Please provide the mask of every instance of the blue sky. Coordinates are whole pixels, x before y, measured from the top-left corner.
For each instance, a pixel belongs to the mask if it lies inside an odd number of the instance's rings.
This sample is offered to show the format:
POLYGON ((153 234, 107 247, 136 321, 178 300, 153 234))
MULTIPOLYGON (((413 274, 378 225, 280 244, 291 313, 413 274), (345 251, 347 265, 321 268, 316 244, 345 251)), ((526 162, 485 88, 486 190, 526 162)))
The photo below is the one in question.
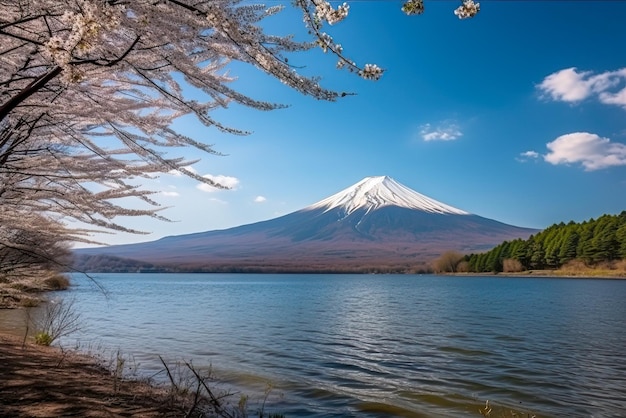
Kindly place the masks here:
MULTIPOLYGON (((387 70, 379 81, 368 81, 335 68, 335 59, 316 50, 292 56, 289 62, 304 66, 303 73, 321 75, 324 87, 356 93, 331 104, 300 95, 258 71, 240 64, 231 65, 231 74, 240 77, 232 86, 258 99, 287 104, 288 108, 267 112, 233 106, 211 115, 222 122, 252 133, 243 137, 225 135, 185 118, 175 127, 197 139, 211 144, 225 156, 202 155, 192 150, 177 151, 190 158, 203 158, 192 167, 199 173, 224 179, 233 189, 219 192, 199 185, 194 180, 167 174, 144 186, 161 191, 156 200, 168 208, 162 213, 175 223, 141 219, 119 219, 126 225, 152 232, 148 235, 115 234, 96 238, 111 244, 148 241, 165 236, 219 229, 270 219, 303 208, 369 176, 387 175, 427 196, 469 212, 518 226, 544 228, 562 221, 580 221, 626 210, 626 24, 626 1, 481 1, 481 11, 475 19, 460 20, 452 13, 460 2, 425 0, 425 14, 408 18, 400 10, 402 1, 351 1, 348 19, 326 30, 343 45, 345 53, 360 64, 374 63, 387 70)), ((300 14, 288 5, 286 11, 266 22, 268 31, 281 34, 295 33, 301 40, 305 32, 300 14)))

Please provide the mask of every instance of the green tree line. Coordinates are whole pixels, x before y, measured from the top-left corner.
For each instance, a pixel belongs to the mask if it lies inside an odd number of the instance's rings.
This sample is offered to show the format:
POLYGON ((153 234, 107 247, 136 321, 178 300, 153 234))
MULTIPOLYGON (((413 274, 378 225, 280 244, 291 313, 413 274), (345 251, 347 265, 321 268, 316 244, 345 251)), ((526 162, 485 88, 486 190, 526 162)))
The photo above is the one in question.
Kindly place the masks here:
POLYGON ((604 215, 595 220, 591 219, 580 223, 572 222, 555 224, 525 240, 520 239, 504 242, 489 251, 484 253, 465 255, 462 261, 468 272, 496 272, 537 269, 557 269, 575 259, 583 262, 587 265, 594 265, 605 262, 609 262, 626 258, 626 211, 622 211, 619 215, 604 215))

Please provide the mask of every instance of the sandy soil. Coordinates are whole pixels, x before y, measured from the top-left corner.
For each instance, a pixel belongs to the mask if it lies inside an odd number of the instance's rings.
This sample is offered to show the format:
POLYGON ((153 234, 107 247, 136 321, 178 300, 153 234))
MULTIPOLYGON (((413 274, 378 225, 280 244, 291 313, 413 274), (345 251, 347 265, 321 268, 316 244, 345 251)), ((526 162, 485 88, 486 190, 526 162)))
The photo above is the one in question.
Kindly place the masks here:
POLYGON ((114 377, 91 358, 73 353, 67 353, 53 347, 44 347, 22 342, 14 336, 0 335, 0 417, 172 417, 185 416, 182 412, 169 404, 165 389, 153 387, 144 382, 132 381, 122 381, 117 391, 114 377))

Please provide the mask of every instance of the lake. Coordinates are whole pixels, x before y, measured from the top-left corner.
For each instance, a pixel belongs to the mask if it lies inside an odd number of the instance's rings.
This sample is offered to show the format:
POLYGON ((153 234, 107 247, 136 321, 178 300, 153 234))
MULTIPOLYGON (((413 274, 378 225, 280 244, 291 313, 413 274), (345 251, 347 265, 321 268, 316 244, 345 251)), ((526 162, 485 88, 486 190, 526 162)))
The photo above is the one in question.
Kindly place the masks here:
MULTIPOLYGON (((146 377, 161 371, 160 354, 167 362, 190 361, 197 367, 212 367, 221 387, 249 395, 251 405, 261 402, 266 385, 272 386, 266 411, 284 413, 288 417, 441 417, 480 416, 477 409, 487 401, 501 408, 498 413, 523 412, 544 416, 623 417, 626 410, 626 280, 610 280, 484 277, 458 277, 419 275, 98 274, 98 283, 107 290, 107 296, 85 276, 74 276, 72 289, 57 295, 73 301, 82 318, 83 330, 63 340, 63 345, 131 354, 140 373, 146 377)), ((0 311, 0 327, 10 327, 15 315, 0 311)))

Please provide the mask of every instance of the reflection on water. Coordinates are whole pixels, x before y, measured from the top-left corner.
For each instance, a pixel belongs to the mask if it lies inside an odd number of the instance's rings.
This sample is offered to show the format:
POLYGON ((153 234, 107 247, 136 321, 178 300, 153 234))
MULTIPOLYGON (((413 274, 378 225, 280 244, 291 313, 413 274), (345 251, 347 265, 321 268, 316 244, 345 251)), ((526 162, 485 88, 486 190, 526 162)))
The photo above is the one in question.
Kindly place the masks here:
MULTIPOLYGON (((626 281, 548 279, 472 278, 394 275, 225 275, 128 274, 124 275, 100 275, 100 283, 110 292, 107 298, 89 280, 77 275, 73 289, 60 295, 73 298, 85 321, 84 331, 74 337, 83 346, 97 344, 131 354, 147 376, 161 369, 158 354, 170 361, 191 359, 196 366, 213 366, 221 380, 245 392, 262 394, 267 381, 272 383, 274 408, 290 417, 362 416, 435 417, 480 416, 477 409, 488 400, 509 410, 532 412, 540 416, 618 416, 626 410, 626 325, 626 281)), ((0 312, 0 323, 12 323, 6 312, 0 312)))

